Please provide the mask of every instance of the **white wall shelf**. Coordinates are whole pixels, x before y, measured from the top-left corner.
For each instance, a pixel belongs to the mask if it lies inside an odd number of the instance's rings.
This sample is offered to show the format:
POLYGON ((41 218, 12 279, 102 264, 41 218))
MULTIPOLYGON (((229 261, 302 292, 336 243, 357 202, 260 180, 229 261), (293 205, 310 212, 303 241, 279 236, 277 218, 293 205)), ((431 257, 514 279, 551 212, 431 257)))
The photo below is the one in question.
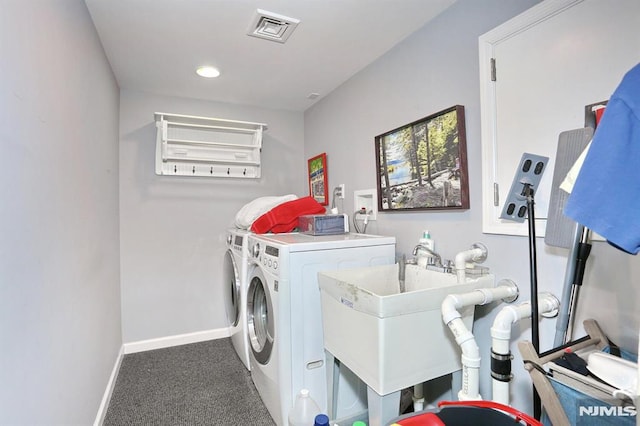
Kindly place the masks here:
POLYGON ((194 176, 233 178, 261 178, 261 160, 262 136, 267 127, 265 123, 258 123, 156 112, 154 116, 157 129, 155 172, 159 175, 194 176))

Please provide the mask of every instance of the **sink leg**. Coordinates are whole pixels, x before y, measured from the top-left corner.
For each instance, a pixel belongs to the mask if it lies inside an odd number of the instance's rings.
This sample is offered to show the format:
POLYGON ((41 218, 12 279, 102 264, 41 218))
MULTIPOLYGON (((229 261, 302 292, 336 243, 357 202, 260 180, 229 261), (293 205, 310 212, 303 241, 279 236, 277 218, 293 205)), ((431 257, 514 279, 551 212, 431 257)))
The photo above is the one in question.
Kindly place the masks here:
POLYGON ((457 390, 462 389, 462 370, 458 370, 451 373, 451 387, 449 401, 453 401, 457 400, 458 394, 457 390))
POLYGON ((401 392, 400 390, 383 396, 378 394, 371 387, 367 387, 367 400, 368 404, 369 426, 385 426, 391 420, 399 415, 399 409, 401 392))
POLYGON ((330 352, 325 350, 325 356, 327 380, 328 400, 327 413, 331 419, 336 419, 337 413, 338 388, 340 375, 340 366, 339 362, 330 352))

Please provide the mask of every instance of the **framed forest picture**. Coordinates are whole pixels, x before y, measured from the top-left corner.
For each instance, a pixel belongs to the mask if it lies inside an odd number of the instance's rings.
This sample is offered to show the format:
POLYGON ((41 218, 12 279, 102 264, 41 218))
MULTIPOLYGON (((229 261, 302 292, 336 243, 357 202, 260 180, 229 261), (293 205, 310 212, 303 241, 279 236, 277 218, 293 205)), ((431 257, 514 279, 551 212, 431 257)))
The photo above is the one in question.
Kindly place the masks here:
POLYGON ((469 209, 469 197, 464 106, 454 106, 375 137, 378 203, 378 211, 434 210, 469 209))

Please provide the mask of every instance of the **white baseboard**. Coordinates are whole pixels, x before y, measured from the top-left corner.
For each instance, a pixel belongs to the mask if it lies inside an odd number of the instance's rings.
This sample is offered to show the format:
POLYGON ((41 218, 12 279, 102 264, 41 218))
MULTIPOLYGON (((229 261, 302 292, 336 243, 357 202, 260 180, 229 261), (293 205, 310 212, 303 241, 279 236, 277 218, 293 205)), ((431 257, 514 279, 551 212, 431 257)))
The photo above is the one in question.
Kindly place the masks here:
POLYGON ((94 426, 98 426, 102 425, 105 417, 106 413, 115 385, 116 380, 124 354, 124 348, 123 345, 120 349, 115 363, 108 381, 107 386, 105 391, 101 402, 94 422, 94 426))
POLYGON ((230 328, 222 328, 220 329, 216 329, 165 337, 145 340, 135 342, 125 343, 123 346, 124 350, 124 354, 128 354, 151 350, 159 349, 187 344, 194 343, 223 338, 230 337, 230 328))

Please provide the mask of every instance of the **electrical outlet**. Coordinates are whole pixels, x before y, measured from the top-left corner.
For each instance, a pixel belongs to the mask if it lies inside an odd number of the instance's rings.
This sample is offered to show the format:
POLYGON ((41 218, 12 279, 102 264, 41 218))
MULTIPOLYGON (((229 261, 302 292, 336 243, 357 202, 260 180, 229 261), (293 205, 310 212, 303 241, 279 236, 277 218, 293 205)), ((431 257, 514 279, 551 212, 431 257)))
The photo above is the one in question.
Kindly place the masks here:
POLYGON ((364 208, 367 214, 369 215, 368 220, 377 220, 377 199, 376 194, 377 194, 375 189, 368 190, 358 190, 354 191, 354 206, 357 210, 364 208))
POLYGON ((339 194, 339 198, 344 199, 345 197, 345 184, 340 184, 339 186, 340 190, 339 194))

